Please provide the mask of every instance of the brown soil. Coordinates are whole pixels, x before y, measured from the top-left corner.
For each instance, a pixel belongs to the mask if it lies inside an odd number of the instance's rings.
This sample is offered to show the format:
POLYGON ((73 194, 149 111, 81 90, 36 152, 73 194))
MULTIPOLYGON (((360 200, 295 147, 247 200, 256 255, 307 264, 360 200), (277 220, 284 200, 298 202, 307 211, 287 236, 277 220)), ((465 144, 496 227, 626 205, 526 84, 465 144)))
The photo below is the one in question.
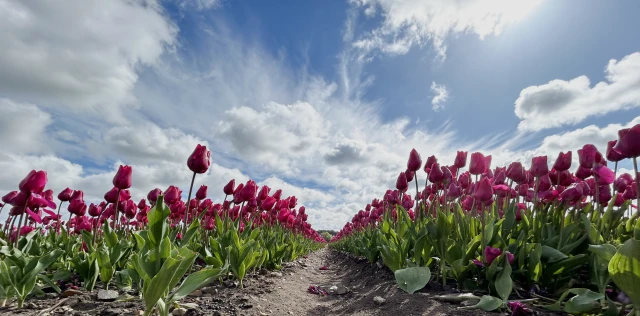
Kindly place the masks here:
MULTIPOLYGON (((455 290, 438 288, 428 286, 420 292, 410 295, 397 288, 392 272, 385 268, 370 264, 366 261, 325 248, 293 263, 289 263, 279 272, 262 271, 258 274, 248 276, 244 283, 245 288, 240 289, 231 281, 205 288, 184 299, 181 303, 189 303, 185 316, 216 315, 298 315, 302 316, 311 315, 426 315, 433 316, 456 315, 500 315, 500 313, 487 313, 477 310, 460 310, 460 305, 440 302, 433 299, 434 295, 451 294, 455 290), (318 295, 307 292, 310 285, 320 286, 327 289, 333 285, 348 287, 349 292, 342 295, 318 295), (376 296, 384 297, 385 301, 382 305, 373 301, 376 296), (323 266, 327 266, 328 270, 319 270, 323 266)), ((59 298, 57 294, 48 294, 49 298, 28 300, 24 309, 18 310, 15 306, 0 308, 0 315, 12 316, 49 315, 71 315, 75 316, 96 315, 135 315, 144 307, 135 295, 131 301, 102 302, 97 301, 94 294, 84 293, 65 299, 59 298)), ((539 315, 550 314, 538 311, 539 315)))

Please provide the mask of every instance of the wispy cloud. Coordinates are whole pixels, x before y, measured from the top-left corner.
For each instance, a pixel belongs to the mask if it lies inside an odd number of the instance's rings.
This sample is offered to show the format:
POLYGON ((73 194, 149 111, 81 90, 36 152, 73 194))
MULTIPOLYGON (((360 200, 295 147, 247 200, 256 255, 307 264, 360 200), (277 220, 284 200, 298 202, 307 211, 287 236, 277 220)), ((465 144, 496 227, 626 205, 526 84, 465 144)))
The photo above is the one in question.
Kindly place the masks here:
POLYGON ((434 95, 431 101, 433 110, 435 111, 439 111, 443 109, 445 104, 449 98, 449 91, 444 84, 438 84, 434 81, 429 88, 434 95))

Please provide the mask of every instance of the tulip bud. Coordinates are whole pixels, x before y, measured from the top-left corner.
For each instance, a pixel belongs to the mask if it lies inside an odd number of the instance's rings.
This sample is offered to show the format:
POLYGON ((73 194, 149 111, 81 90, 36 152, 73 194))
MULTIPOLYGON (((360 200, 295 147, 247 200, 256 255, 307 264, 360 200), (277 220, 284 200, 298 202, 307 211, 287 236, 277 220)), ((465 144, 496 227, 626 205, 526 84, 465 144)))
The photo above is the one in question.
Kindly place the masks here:
POLYGON ((157 200, 157 199, 162 193, 161 189, 157 188, 156 188, 152 190, 147 194, 147 199, 150 203, 155 204, 157 200))
POLYGON ((262 203, 261 208, 267 211, 271 211, 276 202, 276 199, 273 197, 267 197, 262 203))
POLYGON ((592 172, 595 177, 596 175, 599 186, 600 185, 608 185, 613 183, 615 179, 615 175, 613 171, 604 165, 600 164, 596 164, 593 168, 592 172))
POLYGON ((68 209, 69 213, 71 213, 77 216, 84 216, 86 212, 86 205, 83 200, 79 199, 72 199, 69 204, 68 209))
POLYGON ((251 199, 255 198, 257 191, 257 187, 256 183, 252 180, 250 180, 246 183, 247 184, 243 186, 238 195, 240 199, 244 202, 248 201, 251 199))
POLYGON ((407 169, 414 172, 420 169, 422 164, 422 161, 420 156, 418 152, 414 149, 412 149, 410 153, 410 156, 407 165, 407 169))
POLYGON ((47 183, 47 175, 45 171, 39 171, 31 170, 27 176, 19 183, 19 188, 21 192, 30 193, 41 193, 44 189, 47 183))
POLYGON ((203 200, 205 199, 207 195, 207 191, 208 187, 206 185, 202 185, 197 191, 195 196, 196 200, 203 200))
POLYGON ((413 181, 415 174, 414 172, 408 169, 405 172, 406 177, 408 182, 409 182, 413 181))
POLYGON ((576 177, 582 180, 583 180, 591 176, 591 167, 585 167, 582 165, 580 165, 576 171, 575 174, 576 177))
POLYGON ((233 195, 235 191, 234 186, 235 188, 235 179, 231 179, 224 187, 223 190, 226 196, 227 195, 233 195))
POLYGON ((105 202, 106 201, 110 203, 115 203, 118 201, 119 193, 119 189, 115 187, 114 187, 104 195, 105 202))
MULTIPOLYGON (((18 195, 18 191, 11 191, 2 197, 2 202, 9 204, 11 204, 11 201, 18 195)), ((24 201, 23 204, 24 206, 24 201)), ((26 200, 26 197, 25 198, 26 200)))
POLYGON ((145 209, 147 206, 146 201, 145 199, 141 199, 137 206, 139 210, 140 209, 145 209))
POLYGON ((571 167, 572 157, 572 153, 573 152, 569 151, 567 153, 561 152, 559 154, 553 166, 553 168, 557 171, 563 171, 567 170, 571 167))
POLYGON ((483 178, 483 179, 479 181, 478 187, 476 189, 474 194, 474 198, 479 201, 485 203, 491 201, 493 196, 493 189, 488 179, 489 178, 483 178))
POLYGON ((90 216, 95 217, 100 216, 102 209, 98 206, 92 203, 91 203, 89 207, 89 208, 88 212, 90 216))
POLYGON ((485 163, 485 159, 484 155, 481 154, 483 153, 476 152, 471 154, 471 159, 469 169, 470 174, 477 175, 484 173, 486 168, 485 163))
POLYGON ((259 201, 263 201, 265 199, 269 196, 270 189, 268 186, 264 185, 263 184, 262 188, 261 188, 257 198, 258 198, 259 201))
POLYGON ((280 200, 281 198, 282 191, 283 190, 279 189, 272 195, 276 200, 280 200))
POLYGON ((457 154, 454 162, 454 166, 456 166, 459 170, 459 168, 463 168, 466 166, 467 160, 467 152, 465 151, 457 151, 457 154))
POLYGON ((165 203, 170 205, 175 203, 180 199, 180 195, 181 193, 178 188, 172 185, 164 192, 164 201, 165 203))
POLYGON ((580 166, 584 168, 592 168, 594 163, 598 160, 598 155, 602 156, 601 155, 593 144, 585 144, 582 149, 579 149, 578 152, 580 166))
POLYGON ((82 190, 74 190, 74 191, 71 197, 70 201, 75 200, 79 200, 84 202, 84 194, 82 190))
POLYGON ((489 246, 487 246, 484 251, 486 261, 489 265, 497 258, 502 254, 502 250, 498 248, 494 248, 489 246))
POLYGON ((424 166, 424 170, 427 174, 428 173, 431 171, 431 166, 435 163, 437 163, 437 159, 436 157, 432 155, 433 156, 428 157, 426 162, 424 166))
POLYGON ((296 207, 297 202, 297 198, 294 196, 292 196, 291 198, 290 196, 289 203, 288 207, 292 209, 296 207))
POLYGON ((396 189, 402 192, 406 191, 408 187, 408 182, 406 176, 404 172, 401 172, 398 177, 396 183, 396 189))
POLYGON ((445 177, 443 172, 438 163, 434 163, 431 167, 431 171, 429 174, 429 181, 433 183, 439 183, 443 181, 445 177))
POLYGON ((530 169, 531 174, 535 177, 540 177, 549 173, 547 161, 547 156, 540 156, 538 157, 533 157, 532 160, 531 171, 530 169))
POLYGON ((204 146, 198 144, 193 152, 188 159, 187 164, 190 170, 194 172, 200 174, 205 173, 209 169, 211 152, 204 146))
POLYGON ((127 189, 131 187, 132 183, 132 169, 130 166, 126 165, 125 166, 121 165, 120 166, 117 172, 112 181, 114 186, 115 187, 121 190, 127 189))

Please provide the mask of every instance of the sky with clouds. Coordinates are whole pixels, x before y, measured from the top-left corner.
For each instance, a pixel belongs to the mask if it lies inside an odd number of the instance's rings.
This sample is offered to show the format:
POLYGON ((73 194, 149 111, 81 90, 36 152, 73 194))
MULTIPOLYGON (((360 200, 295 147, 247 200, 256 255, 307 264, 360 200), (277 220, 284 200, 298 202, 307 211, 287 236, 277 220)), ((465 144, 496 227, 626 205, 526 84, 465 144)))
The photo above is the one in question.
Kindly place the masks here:
POLYGON ((174 1, 136 0, 92 1, 0 0, 0 195, 13 190, 30 169, 47 170, 51 188, 57 192, 67 187, 84 190, 87 201, 98 201, 109 188, 117 165, 130 164, 134 170, 132 195, 139 199, 151 189, 175 184, 187 191, 191 176, 185 161, 196 144, 206 144, 212 151, 213 165, 208 173, 197 177, 196 184, 208 184, 210 193, 217 201, 223 198, 222 188, 228 180, 245 181, 250 178, 298 197, 307 208, 310 222, 317 229, 338 229, 369 201, 393 186, 398 172, 405 169, 409 151, 415 147, 423 156, 436 155, 442 161, 453 161, 456 150, 480 151, 494 156, 494 165, 518 160, 528 164, 535 155, 549 155, 552 162, 559 151, 575 150, 591 142, 604 152, 607 140, 616 139, 618 128, 640 123, 640 2, 631 0, 612 1, 488 0, 397 0, 273 1, 213 0, 174 1))

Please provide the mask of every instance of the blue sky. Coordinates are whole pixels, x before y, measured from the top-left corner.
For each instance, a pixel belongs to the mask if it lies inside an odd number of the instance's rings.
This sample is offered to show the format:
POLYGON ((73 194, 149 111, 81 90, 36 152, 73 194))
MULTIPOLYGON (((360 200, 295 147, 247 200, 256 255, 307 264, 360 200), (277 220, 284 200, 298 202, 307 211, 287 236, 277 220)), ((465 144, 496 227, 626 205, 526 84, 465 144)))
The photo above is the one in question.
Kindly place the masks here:
POLYGON ((10 171, 0 174, 0 193, 11 190, 30 169, 48 170, 52 189, 84 189, 88 198, 96 201, 108 190, 114 170, 122 163, 134 166, 134 197, 141 198, 151 189, 175 184, 186 190, 190 177, 183 163, 198 142, 212 149, 214 166, 196 182, 208 185, 213 198, 221 199, 221 188, 231 177, 241 181, 251 178, 298 196, 309 208, 310 222, 318 228, 338 228, 371 199, 380 196, 402 170, 412 147, 425 157, 434 154, 444 161, 451 160, 456 150, 477 150, 494 155, 496 165, 518 160, 529 163, 532 156, 549 155, 552 162, 559 151, 574 150, 592 142, 604 152, 606 140, 615 139, 618 128, 640 122, 640 21, 639 1, 516 1, 492 0, 440 1, 432 0, 266 1, 196 0, 190 2, 141 0, 92 3, 71 1, 55 6, 48 1, 0 2, 0 39, 7 49, 0 62, 0 168, 10 171))

